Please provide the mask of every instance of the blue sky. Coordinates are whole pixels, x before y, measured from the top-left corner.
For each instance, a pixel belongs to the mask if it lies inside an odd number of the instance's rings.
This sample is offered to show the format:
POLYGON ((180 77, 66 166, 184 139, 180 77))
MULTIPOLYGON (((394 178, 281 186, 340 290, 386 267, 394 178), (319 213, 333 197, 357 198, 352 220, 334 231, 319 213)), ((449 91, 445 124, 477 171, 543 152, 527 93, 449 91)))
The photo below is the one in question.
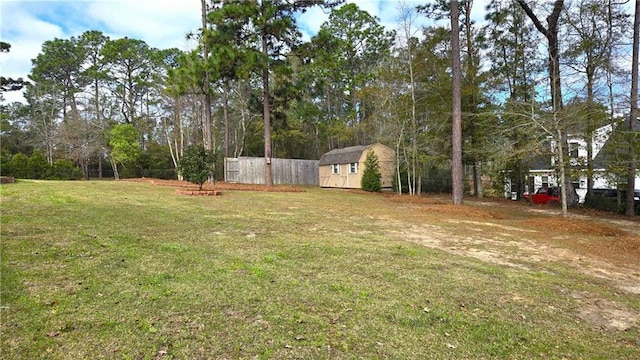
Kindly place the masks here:
MULTIPOLYGON (((79 35, 88 30, 98 30, 113 39, 127 37, 140 39, 157 48, 177 48, 188 51, 196 46, 193 42, 186 40, 185 34, 195 32, 200 26, 200 0, 4 0, 0 0, 0 39, 12 45, 10 54, 0 54, 0 70, 2 75, 8 77, 27 77, 31 69, 31 60, 38 55, 44 42, 56 38, 68 38, 79 35)), ((356 4, 362 9, 379 18, 381 23, 391 30, 397 27, 399 0, 347 0, 356 4)), ((318 8, 314 8, 299 17, 299 24, 306 40, 316 33, 322 23, 328 18, 328 14, 318 8)), ((476 0, 474 19, 481 20, 486 0, 476 0)), ((17 93, 5 93, 5 102, 19 100, 22 96, 17 93)), ((404 0, 407 6, 414 7, 418 4, 424 4, 429 0, 404 0)))

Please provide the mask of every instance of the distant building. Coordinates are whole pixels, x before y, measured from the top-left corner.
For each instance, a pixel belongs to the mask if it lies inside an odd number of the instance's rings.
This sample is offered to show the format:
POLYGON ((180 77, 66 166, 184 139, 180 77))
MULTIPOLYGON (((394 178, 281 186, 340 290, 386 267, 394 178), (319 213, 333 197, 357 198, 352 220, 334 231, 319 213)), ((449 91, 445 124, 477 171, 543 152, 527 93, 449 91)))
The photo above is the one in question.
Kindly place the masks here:
MULTIPOLYGON (((594 188, 613 189, 617 187, 616 180, 611 176, 609 168, 613 160, 612 155, 614 150, 611 142, 612 126, 606 125, 596 130, 592 140, 593 176, 594 188)), ((556 156, 553 151, 556 147, 555 141, 551 141, 549 155, 535 157, 529 167, 529 177, 526 187, 526 192, 533 193, 542 187, 558 186, 560 182, 557 170, 556 156)), ((572 178, 572 183, 580 198, 580 202, 584 201, 587 191, 587 176, 585 171, 587 159, 587 142, 583 137, 569 135, 568 140, 570 162, 573 169, 580 170, 571 173, 576 174, 572 178)), ((635 188, 640 190, 640 176, 636 175, 635 188)), ((505 196, 510 197, 509 190, 505 196)))
POLYGON ((368 152, 373 151, 378 158, 379 166, 383 188, 391 188, 395 169, 395 151, 388 147, 379 143, 369 145, 355 146, 339 149, 335 149, 322 155, 319 161, 319 182, 321 187, 345 188, 361 188, 361 181, 364 170, 364 163, 368 152))

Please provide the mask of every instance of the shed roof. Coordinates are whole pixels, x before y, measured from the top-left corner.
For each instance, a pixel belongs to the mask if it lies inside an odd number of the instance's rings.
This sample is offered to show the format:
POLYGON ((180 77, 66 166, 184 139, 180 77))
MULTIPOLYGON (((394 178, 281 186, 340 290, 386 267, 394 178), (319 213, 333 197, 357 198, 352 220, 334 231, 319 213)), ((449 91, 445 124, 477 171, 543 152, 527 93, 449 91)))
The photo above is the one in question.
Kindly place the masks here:
POLYGON ((341 164, 357 162, 360 160, 362 153, 366 150, 370 148, 375 144, 369 145, 362 145, 343 148, 339 149, 335 149, 323 154, 319 161, 319 165, 341 164))

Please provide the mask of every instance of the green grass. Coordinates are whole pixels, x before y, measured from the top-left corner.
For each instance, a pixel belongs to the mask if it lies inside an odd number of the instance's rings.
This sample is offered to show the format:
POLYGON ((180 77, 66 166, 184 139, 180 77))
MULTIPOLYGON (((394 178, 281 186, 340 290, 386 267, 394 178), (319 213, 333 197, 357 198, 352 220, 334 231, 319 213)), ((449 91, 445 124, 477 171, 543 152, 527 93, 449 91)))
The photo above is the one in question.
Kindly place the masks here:
POLYGON ((1 187, 1 205, 1 359, 34 359, 123 358, 127 359, 296 358, 531 359, 635 359, 640 353, 638 324, 626 331, 606 330, 577 318, 580 303, 571 293, 589 294, 614 301, 633 312, 640 313, 640 299, 573 271, 562 264, 546 264, 526 270, 495 265, 418 246, 392 235, 391 229, 422 225, 414 210, 379 196, 310 188, 302 193, 227 192, 217 197, 177 196, 172 188, 125 182, 62 182, 24 181, 1 187))

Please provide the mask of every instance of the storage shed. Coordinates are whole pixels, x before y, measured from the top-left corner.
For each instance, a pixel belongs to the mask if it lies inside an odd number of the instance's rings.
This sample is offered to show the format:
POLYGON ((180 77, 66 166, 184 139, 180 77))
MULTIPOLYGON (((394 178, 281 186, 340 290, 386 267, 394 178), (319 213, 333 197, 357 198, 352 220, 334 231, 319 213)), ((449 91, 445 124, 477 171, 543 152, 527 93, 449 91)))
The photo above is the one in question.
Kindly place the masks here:
POLYGON ((361 188, 361 181, 364 170, 364 165, 368 151, 372 151, 377 155, 383 188, 391 188, 394 174, 395 151, 388 147, 379 143, 369 145, 355 146, 333 150, 326 153, 319 159, 319 179, 321 187, 348 188, 361 188))

